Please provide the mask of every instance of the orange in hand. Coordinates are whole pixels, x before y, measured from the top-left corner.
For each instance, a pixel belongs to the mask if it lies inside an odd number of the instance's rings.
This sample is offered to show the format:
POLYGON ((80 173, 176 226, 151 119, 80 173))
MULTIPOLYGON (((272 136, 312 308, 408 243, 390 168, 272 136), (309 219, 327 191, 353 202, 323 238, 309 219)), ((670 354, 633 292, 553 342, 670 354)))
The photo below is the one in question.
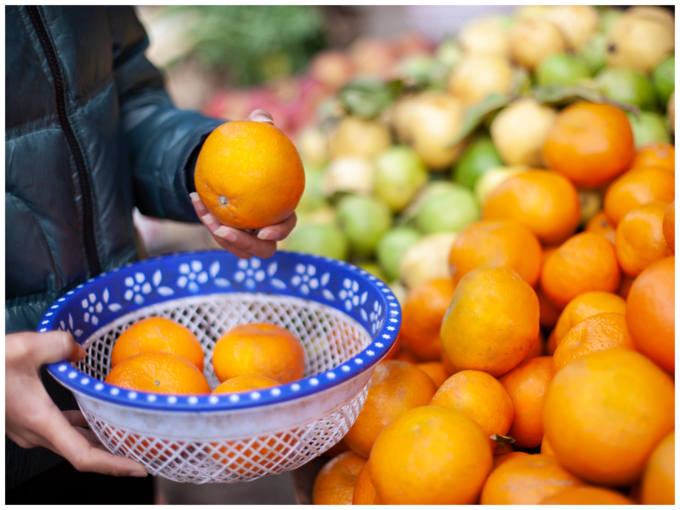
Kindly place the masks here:
POLYGON ((498 220, 502 219, 515 220, 529 229, 544 243, 549 244, 561 243, 575 232, 580 220, 580 203, 576 189, 570 181, 559 173, 542 170, 530 170, 510 178, 499 185, 488 197, 483 207, 482 216, 484 220, 498 220))
POLYGON ((120 334, 115 343, 111 353, 111 367, 115 367, 126 358, 144 352, 164 352, 180 356, 190 361, 202 372, 204 367, 204 354, 200 342, 191 330, 179 323, 163 317, 149 317, 133 324, 120 334))
POLYGON ((254 323, 236 326, 222 336, 214 346, 212 358, 212 362, 216 376, 222 382, 237 376, 254 375, 267 377, 282 384, 301 379, 304 375, 305 365, 305 354, 303 346, 300 340, 286 329, 272 324, 254 323))
POLYGON ((643 167, 633 169, 618 177, 607 189, 604 200, 604 210, 611 223, 615 228, 627 213, 640 206, 655 201, 670 202, 674 201, 675 175, 658 167, 643 167))
POLYGON ((353 452, 345 452, 335 457, 325 464, 318 474, 313 486, 312 499, 314 505, 351 505, 353 499, 355 488, 359 474, 366 464, 366 460, 353 452))
POLYGON ((674 174, 675 170, 675 149, 672 144, 664 142, 651 142, 641 147, 637 151, 631 167, 633 168, 647 167, 652 166, 662 168, 674 174))
POLYGON ((618 288, 620 281, 620 272, 615 252, 614 246, 602 236, 589 232, 583 232, 572 237, 558 248, 546 261, 541 273, 541 285, 546 294, 558 307, 565 307, 570 301, 584 292, 595 291, 615 292, 618 288))
POLYGON ((505 266, 514 270, 533 287, 538 280, 542 257, 542 248, 536 236, 523 225, 515 221, 508 220, 488 221, 483 220, 472 223, 459 232, 452 247, 449 257, 449 264, 455 282, 459 282, 462 277, 472 270, 482 266, 505 266))
POLYGON ((257 376, 237 376, 221 383, 212 393, 215 394, 226 394, 252 391, 274 387, 279 385, 279 383, 267 377, 257 376))
POLYGON ((601 313, 612 312, 625 314, 626 305, 624 299, 620 296, 610 292, 592 291, 580 294, 568 303, 560 315, 554 331, 557 346, 568 331, 587 318, 601 313))
POLYGON ((543 156, 548 167, 566 176, 577 186, 584 188, 593 188, 603 184, 628 169, 633 159, 635 150, 633 132, 629 121, 624 112, 608 104, 590 103, 581 102, 568 107, 560 112, 548 133, 543 149, 543 156))
POLYGON ((304 191, 305 177, 303 165, 295 146, 279 129, 268 123, 252 121, 236 121, 223 124, 208 136, 199 154, 194 175, 196 189, 203 204, 223 224, 240 229, 257 229, 282 222, 293 213, 304 191))

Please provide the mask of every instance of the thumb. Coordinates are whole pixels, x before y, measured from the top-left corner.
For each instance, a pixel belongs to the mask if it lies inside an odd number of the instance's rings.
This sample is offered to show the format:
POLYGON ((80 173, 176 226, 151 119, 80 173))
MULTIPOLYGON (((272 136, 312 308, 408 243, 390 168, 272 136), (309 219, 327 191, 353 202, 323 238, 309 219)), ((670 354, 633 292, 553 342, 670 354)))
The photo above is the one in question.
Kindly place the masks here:
POLYGON ((53 331, 51 332, 31 334, 29 349, 31 359, 35 364, 39 366, 50 363, 57 363, 65 360, 72 361, 80 361, 86 357, 86 351, 75 341, 70 333, 63 331, 53 331))

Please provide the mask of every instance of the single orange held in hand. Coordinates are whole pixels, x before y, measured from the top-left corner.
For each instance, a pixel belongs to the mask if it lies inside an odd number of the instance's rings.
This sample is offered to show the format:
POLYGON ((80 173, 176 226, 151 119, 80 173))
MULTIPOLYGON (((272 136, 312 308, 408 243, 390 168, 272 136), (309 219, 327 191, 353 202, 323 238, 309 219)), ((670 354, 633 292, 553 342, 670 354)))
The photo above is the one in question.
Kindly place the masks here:
POLYGON ((601 313, 612 312, 625 314, 626 305, 624 299, 620 296, 610 292, 593 291, 580 294, 568 303, 560 315, 554 330, 556 346, 568 332, 572 328, 587 318, 601 313))
POLYGON ((293 213, 302 195, 305 185, 305 175, 303 165, 295 146, 280 130, 268 123, 252 121, 235 121, 222 124, 208 136, 199 154, 194 175, 196 189, 203 204, 223 224, 240 229, 257 229, 282 222, 293 213))
POLYGON ((180 356, 192 362, 202 372, 204 368, 204 353, 200 342, 190 329, 175 321, 161 317, 149 317, 133 324, 124 331, 117 339, 111 353, 111 364, 112 368, 116 366, 126 358, 144 352, 164 352, 180 356))
POLYGON ((375 487, 372 482, 370 475, 369 463, 366 463, 360 472, 357 479, 351 505, 379 505, 380 503, 375 487))
POLYGON ((633 501, 615 491, 599 487, 584 486, 569 488, 545 499, 540 503, 543 505, 634 505, 633 501))
POLYGON ((366 464, 366 460, 353 452, 345 452, 335 457, 325 464, 318 474, 313 486, 312 499, 314 505, 351 505, 358 477, 361 471, 366 464))
POLYGON ((236 326, 222 336, 215 345, 213 351, 212 362, 216 376, 221 382, 234 377, 248 375, 256 375, 270 378, 283 384, 301 379, 304 375, 305 363, 305 353, 301 341, 294 335, 284 328, 271 324, 255 323, 236 326))
POLYGON ((507 392, 512 402, 514 410, 514 419, 507 435, 516 439, 516 445, 520 447, 531 448, 539 446, 543 438, 543 410, 545 393, 552 378, 552 359, 549 355, 525 361, 503 376, 499 380, 507 392))
POLYGON ((542 170, 531 170, 509 178, 498 186, 488 197, 483 207, 482 216, 484 220, 498 220, 502 219, 515 220, 529 229, 544 243, 550 244, 561 243, 575 232, 580 220, 580 203, 576 189, 570 181, 559 173, 542 170))
POLYGON ((613 106, 606 104, 580 102, 566 108, 558 114, 555 122, 549 131, 543 149, 543 157, 548 167, 566 176, 577 186, 584 188, 593 188, 603 184, 628 169, 633 159, 635 150, 633 132, 629 121, 624 112, 613 106))
POLYGON ((383 429, 389 424, 412 408, 427 405, 430 401, 436 390, 434 383, 424 372, 415 366, 407 363, 395 360, 381 361, 376 367, 370 383, 367 399, 356 421, 344 437, 345 442, 355 452, 364 457, 368 457, 376 439, 383 429))
POLYGON ((483 220, 472 223, 459 232, 452 247, 449 257, 449 264, 455 282, 459 282, 462 277, 473 269, 484 266, 494 267, 503 266, 513 269, 533 287, 538 280, 542 258, 542 249, 540 243, 535 235, 523 225, 515 221, 509 220, 487 221, 483 220))
POLYGON ((616 227, 626 214, 632 210, 644 204, 656 201, 669 202, 674 201, 675 196, 674 192, 675 184, 674 174, 657 167, 643 167, 630 170, 619 177, 609 186, 605 194, 604 205, 604 210, 611 224, 616 227))
POLYGON ((425 363, 420 363, 416 365, 418 368, 428 375, 435 385, 436 388, 439 388, 449 376, 447 374, 442 362, 427 362, 425 363))
POLYGON ((441 345, 440 332, 441 324, 454 292, 455 286, 451 279, 445 278, 426 282, 412 289, 408 294, 403 308, 400 335, 408 350, 422 361, 436 361, 440 359, 441 345))
MULTIPOLYGON (((514 410, 511 399, 499 381, 487 373, 474 370, 464 370, 450 377, 437 391, 431 401, 431 405, 447 407, 463 414, 471 419, 480 426, 487 438, 495 434, 507 435, 513 421, 514 410)), ((496 450, 497 444, 490 439, 490 444, 492 451, 496 450)))
POLYGON ((626 324, 625 314, 609 312, 595 315, 587 318, 569 330, 559 343, 552 358, 553 373, 556 373, 569 363, 594 352, 600 351, 617 347, 636 350, 626 324))
POLYGON ((267 377, 250 375, 252 376, 238 376, 227 380, 221 383, 212 393, 215 394, 231 393, 246 392, 274 387, 280 384, 276 381, 267 377))
POLYGON ((442 325, 441 336, 443 349, 456 371, 463 370, 480 370, 495 376, 503 375, 521 362, 537 340, 539 328, 539 304, 535 291, 515 271, 505 267, 481 268, 472 271, 462 278, 455 291, 442 325))
POLYGON ((675 214, 675 202, 673 201, 667 209, 664 216, 662 225, 664 237, 668 245, 673 253, 674 253, 675 230, 674 226, 675 214))
POLYGON ((639 148, 637 151, 631 167, 634 168, 653 166, 665 169, 673 173, 675 172, 675 149, 672 144, 664 142, 651 142, 639 148))
POLYGON ((615 242, 615 229, 609 221, 604 211, 599 211, 587 223, 584 230, 588 232, 597 233, 603 235, 608 240, 613 243, 615 242))
POLYGON ((195 365, 184 358, 176 355, 162 352, 145 352, 127 358, 110 371, 105 380, 107 383, 128 389, 147 392, 180 395, 210 394, 210 388, 205 378, 195 365))
POLYGON ((562 468, 554 456, 536 455, 519 456, 504 463, 492 472, 483 487, 480 501, 482 505, 500 505, 504 504, 525 505, 539 504, 543 499, 572 487, 582 486, 584 483, 581 479, 562 468))
POLYGON ((632 285, 627 299, 626 312, 626 319, 629 331, 638 350, 665 370, 674 373, 675 361, 675 257, 667 257, 644 270, 635 280, 632 285))
POLYGON ((564 307, 574 298, 585 292, 592 291, 616 292, 620 282, 620 272, 614 246, 602 236, 589 232, 583 232, 572 237, 559 247, 549 258, 542 269, 541 278, 541 285, 546 294, 557 306, 564 307))
POLYGON ((615 348, 593 353, 570 363, 555 374, 546 394, 544 410, 545 433, 560 464, 573 473, 595 484, 616 487, 630 485, 641 477, 646 462, 653 449, 663 437, 674 429, 675 420, 674 403, 674 384, 669 376, 642 354, 626 349, 615 348))
POLYGON ((641 500, 642 504, 651 505, 675 505, 675 432, 673 431, 664 438, 655 448, 648 461, 643 475, 641 491, 641 500))
POLYGON ((382 504, 470 504, 475 501, 492 467, 492 456, 488 439, 477 424, 467 417, 450 409, 436 406, 424 406, 410 410, 385 428, 378 437, 372 450, 369 461, 370 475, 382 504))

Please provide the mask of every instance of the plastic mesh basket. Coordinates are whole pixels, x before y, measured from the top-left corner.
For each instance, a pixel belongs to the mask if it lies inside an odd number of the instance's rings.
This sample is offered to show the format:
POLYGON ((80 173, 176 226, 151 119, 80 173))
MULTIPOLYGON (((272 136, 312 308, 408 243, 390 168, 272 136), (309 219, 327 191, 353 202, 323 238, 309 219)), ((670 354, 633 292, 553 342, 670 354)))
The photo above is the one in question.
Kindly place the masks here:
POLYGON ((352 426, 366 399, 367 386, 375 366, 393 345, 400 325, 399 304, 386 285, 367 272, 343 262, 320 257, 280 252, 270 259, 239 260, 226 252, 212 251, 162 257, 127 266, 96 277, 60 298, 43 317, 38 331, 67 330, 86 348, 87 358, 78 364, 56 363, 47 368, 56 379, 73 392, 93 431, 111 452, 140 460, 150 473, 181 482, 240 482, 295 469, 333 446, 352 426), (219 384, 212 370, 211 357, 214 344, 224 332, 239 324, 264 321, 285 327, 301 339, 306 352, 306 373, 302 380, 265 390, 228 395, 174 396, 125 390, 102 382, 110 369, 110 351, 116 339, 131 323, 149 316, 162 316, 176 320, 191 329, 201 341, 206 357, 205 375, 213 389, 219 384))

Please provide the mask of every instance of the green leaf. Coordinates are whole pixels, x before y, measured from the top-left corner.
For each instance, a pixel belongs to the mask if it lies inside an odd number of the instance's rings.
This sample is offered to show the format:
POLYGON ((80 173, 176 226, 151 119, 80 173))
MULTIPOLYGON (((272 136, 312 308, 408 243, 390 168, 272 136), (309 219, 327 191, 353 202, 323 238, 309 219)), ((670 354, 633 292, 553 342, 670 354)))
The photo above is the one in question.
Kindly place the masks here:
POLYGON ((452 147, 456 145, 473 132, 479 127, 487 116, 508 105, 516 97, 514 96, 492 93, 486 97, 483 101, 467 109, 464 115, 460 130, 451 142, 449 142, 448 147, 452 147))
POLYGON ((535 100, 541 103, 556 105, 567 105, 582 100, 590 102, 609 104, 623 110, 631 113, 637 117, 640 115, 640 109, 636 106, 611 100, 596 90, 587 86, 581 85, 566 86, 558 85, 535 87, 533 91, 532 96, 535 100))

